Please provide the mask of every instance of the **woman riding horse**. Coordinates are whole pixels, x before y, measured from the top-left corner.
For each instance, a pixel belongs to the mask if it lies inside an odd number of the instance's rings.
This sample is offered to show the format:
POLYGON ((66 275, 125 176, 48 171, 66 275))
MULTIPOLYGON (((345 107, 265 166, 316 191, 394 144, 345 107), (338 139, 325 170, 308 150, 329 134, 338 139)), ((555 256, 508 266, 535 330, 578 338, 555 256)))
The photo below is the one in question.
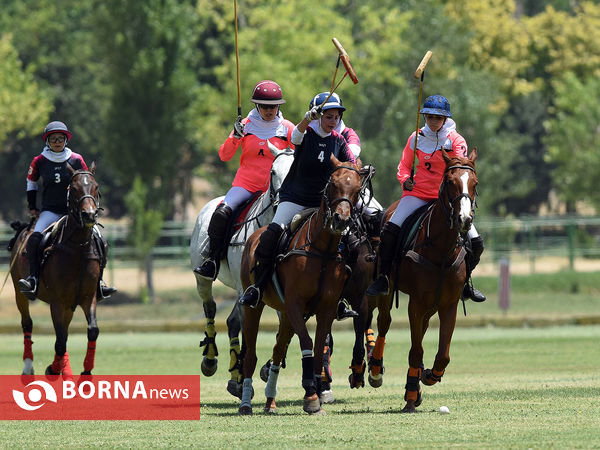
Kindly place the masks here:
MULTIPOLYGON (((81 155, 73 151, 65 145, 72 139, 72 134, 64 123, 59 121, 47 123, 42 135, 42 140, 46 143, 42 153, 34 158, 29 168, 27 176, 27 198, 30 215, 37 218, 33 232, 29 237, 27 244, 27 255, 29 262, 29 275, 24 279, 19 279, 19 288, 24 295, 31 300, 35 299, 37 294, 39 274, 39 266, 38 247, 42 237, 42 231, 68 212, 67 207, 67 191, 71 174, 67 166, 77 170, 89 170, 81 155), (36 202, 38 189, 41 183, 42 190, 41 213, 37 206, 36 202)), ((95 227, 94 239, 98 241, 98 246, 103 253, 102 261, 102 270, 106 264, 106 254, 108 247, 106 240, 101 236, 99 230, 95 227)), ((102 271, 101 271, 99 286, 99 292, 102 298, 109 297, 112 293, 117 292, 115 288, 106 286, 102 280, 102 271)))
MULTIPOLYGON (((48 240, 43 251, 43 260, 38 279, 36 297, 49 304, 56 336, 54 361, 46 370, 47 375, 62 375, 67 378, 72 376, 67 349, 68 328, 77 305, 81 307, 84 312, 88 325, 88 345, 82 375, 90 375, 94 365, 96 342, 99 332, 96 320, 96 308, 100 276, 102 269, 102 250, 92 237, 98 213, 100 209, 98 184, 94 179, 95 163, 92 163, 90 170, 74 170, 67 163, 66 168, 70 175, 68 185, 68 214, 59 220, 48 234, 48 240)), ((11 269, 17 305, 22 317, 21 321, 24 337, 24 375, 34 375, 32 344, 31 338, 33 325, 29 310, 29 302, 22 290, 22 277, 27 270, 27 261, 23 250, 27 242, 27 252, 39 250, 31 247, 27 241, 28 230, 23 230, 18 237, 11 256, 15 263, 11 269)))
MULTIPOLYGON (((389 290, 389 275, 402 225, 405 219, 419 208, 437 198, 439 186, 443 176, 444 160, 439 150, 448 149, 451 155, 467 157, 467 142, 456 130, 456 123, 451 119, 450 102, 442 95, 433 95, 426 99, 420 113, 424 115, 426 126, 420 130, 418 140, 414 133, 410 136, 402 154, 397 176, 403 187, 403 195, 391 218, 384 227, 381 237, 380 255, 381 261, 378 278, 369 288, 367 293, 371 295, 386 294, 389 290), (418 158, 416 177, 412 178, 412 170, 415 153, 418 158), (418 143, 418 148, 414 151, 415 139, 418 143)), ((463 297, 471 299, 476 302, 483 302, 487 297, 473 287, 470 278, 472 272, 478 264, 484 248, 483 239, 472 224, 468 234, 471 251, 467 253, 467 279, 463 291, 463 297)))
MULTIPOLYGON (((271 277, 278 243, 285 227, 295 215, 308 208, 315 208, 323 202, 322 194, 329 181, 332 168, 331 159, 354 162, 354 156, 348 147, 344 138, 334 130, 339 122, 341 112, 345 109, 336 101, 332 101, 332 107, 326 103, 318 106, 312 106, 292 134, 292 142, 296 147, 294 161, 280 192, 280 204, 273 220, 263 232, 257 245, 250 239, 246 246, 246 251, 250 251, 255 262, 254 272, 254 284, 249 285, 239 302, 252 308, 257 308, 271 277), (317 121, 313 126, 308 126, 312 121, 317 121)), ((297 323, 297 317, 290 318, 295 332, 299 334, 303 353, 303 380, 306 380, 307 398, 316 393, 314 377, 314 365, 312 342, 306 331, 303 318, 303 306, 297 306, 300 310, 301 324, 297 323)), ((250 377, 256 363, 255 358, 246 354, 244 371, 244 391, 240 413, 248 413, 252 410, 249 404, 252 381, 250 377)), ((279 361, 274 361, 270 371, 279 371, 279 361)), ((322 345, 317 359, 322 360, 322 345)), ((357 189, 355 203, 358 199, 359 185, 357 189)), ((248 348, 252 348, 252 343, 248 341, 248 348)), ((247 320, 250 312, 246 311, 247 320)), ((248 269, 244 263, 243 270, 248 269)), ((355 202, 350 205, 354 209, 355 202)))

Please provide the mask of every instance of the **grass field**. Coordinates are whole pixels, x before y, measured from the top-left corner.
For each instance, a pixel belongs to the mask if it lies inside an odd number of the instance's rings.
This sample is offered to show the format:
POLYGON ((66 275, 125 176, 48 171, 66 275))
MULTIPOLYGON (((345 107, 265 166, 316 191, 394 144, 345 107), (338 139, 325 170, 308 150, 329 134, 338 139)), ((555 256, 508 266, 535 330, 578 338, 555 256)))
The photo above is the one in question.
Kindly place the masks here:
MULTIPOLYGON (((238 401, 224 390, 228 376, 226 336, 219 333, 217 342, 221 350, 220 368, 214 377, 201 379, 201 421, 142 422, 136 421, 2 422, 2 448, 91 448, 96 447, 140 448, 192 447, 213 448, 303 448, 321 446, 335 448, 407 447, 430 448, 599 448, 600 437, 600 326, 565 326, 540 328, 457 328, 451 350, 452 360, 441 384, 424 388, 424 400, 417 414, 401 414, 409 343, 409 330, 393 330, 388 336, 385 358, 386 371, 382 388, 351 390, 346 386, 352 339, 351 332, 337 332, 333 360, 335 404, 326 406, 326 416, 309 416, 302 412, 298 342, 296 338, 291 343, 287 368, 281 372, 278 399, 280 411, 276 417, 261 414, 264 383, 255 376, 254 417, 237 417, 238 401), (437 409, 443 405, 450 407, 450 415, 439 415, 437 409)), ((129 333, 125 334, 100 334, 95 374, 199 374, 200 353, 197 333, 129 333)), ((22 338, 18 335, 3 335, 0 340, 0 374, 18 374, 21 369, 22 338)), ((52 360, 53 336, 34 336, 35 367, 38 374, 52 360)), ((85 335, 70 335, 69 349, 74 372, 81 367, 85 349, 85 335)), ((437 330, 431 329, 424 343, 426 366, 430 366, 436 350, 437 330)), ((274 340, 272 332, 259 335, 259 363, 267 359, 274 340)))

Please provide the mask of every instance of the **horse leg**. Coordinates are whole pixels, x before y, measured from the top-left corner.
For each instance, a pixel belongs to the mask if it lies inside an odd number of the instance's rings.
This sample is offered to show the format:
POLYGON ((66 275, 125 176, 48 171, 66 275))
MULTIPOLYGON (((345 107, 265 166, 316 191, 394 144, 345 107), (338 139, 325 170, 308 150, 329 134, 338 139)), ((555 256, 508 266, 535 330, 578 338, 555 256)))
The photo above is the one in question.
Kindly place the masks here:
POLYGON ((32 343, 33 344, 32 338, 33 322, 30 315, 29 306, 29 300, 15 288, 16 296, 16 301, 18 309, 21 315, 21 324, 23 332, 24 342, 23 360, 24 364, 22 375, 34 375, 32 343))
POLYGON ((365 345, 367 360, 371 358, 373 351, 375 347, 375 340, 374 331, 372 328, 373 310, 369 305, 365 326, 365 336, 366 340, 365 345))
MULTIPOLYGON (((364 387, 364 375, 366 367, 366 364, 364 360, 365 352, 363 345, 364 340, 363 335, 365 333, 366 324, 368 317, 368 310, 366 298, 364 298, 361 307, 358 311, 359 315, 353 321, 355 336, 355 341, 353 349, 353 355, 350 366, 351 372, 348 379, 351 388, 359 388, 364 387)), ((370 330, 372 337, 374 331, 370 330)))
POLYGON ((280 322, 279 331, 277 335, 276 343, 273 349, 272 360, 269 366, 267 382, 265 388, 265 393, 266 401, 264 409, 265 413, 277 413, 277 408, 275 400, 277 392, 277 383, 281 364, 286 354, 288 346, 294 334, 293 330, 285 314, 280 315, 280 322))
POLYGON ((87 339, 88 339, 86 355, 84 359, 82 375, 92 376, 91 371, 93 370, 95 361, 96 343, 99 333, 99 329, 97 325, 96 312, 96 303, 92 300, 91 304, 85 308, 82 307, 88 324, 87 331, 87 339))
POLYGON ((206 319, 205 337, 200 343, 200 347, 204 347, 203 354, 203 359, 201 365, 201 370, 204 375, 208 377, 214 375, 217 369, 218 362, 217 358, 218 354, 215 339, 216 334, 215 325, 216 304, 212 294, 212 281, 203 278, 196 274, 196 280, 197 290, 203 302, 203 307, 206 319))
POLYGON ((411 347, 409 351, 409 366, 405 388, 405 398, 406 404, 401 412, 416 412, 416 408, 422 403, 422 392, 420 386, 423 364, 423 352, 422 341, 429 322, 429 317, 425 316, 426 312, 422 305, 428 305, 424 298, 417 299, 411 296, 409 300, 408 311, 411 334, 411 347))
POLYGON ((71 308, 63 306, 60 301, 54 300, 51 304, 50 309, 56 337, 55 344, 55 357, 53 363, 46 368, 46 375, 51 377, 61 375, 66 367, 68 371, 63 375, 67 376, 72 376, 72 372, 69 373, 70 369, 69 359, 67 351, 68 327, 71 321, 74 312, 71 308))
POLYGON ((323 369, 321 373, 321 385, 320 400, 322 404, 329 404, 333 403, 334 399, 333 393, 331 389, 332 377, 332 373, 330 365, 331 358, 333 351, 333 338, 330 332, 326 335, 323 353, 323 369))
MULTIPOLYGON (((322 312, 317 312, 317 324, 315 336, 314 352, 315 358, 314 362, 315 372, 315 381, 317 394, 320 400, 323 388, 322 379, 323 362, 325 343, 328 336, 330 336, 332 324, 336 314, 337 300, 330 309, 326 309, 322 312)), ((309 413, 320 413, 320 404, 319 406, 319 410, 309 413)))
POLYGON ((242 362, 240 352, 240 348, 239 335, 241 330, 243 313, 243 306, 236 301, 232 310, 227 319, 227 324, 230 348, 230 356, 229 371, 231 374, 230 380, 228 380, 227 391, 232 395, 241 399, 242 391, 242 379, 241 366, 242 362))
POLYGON ((369 374, 368 379, 371 386, 376 388, 381 386, 383 383, 383 377, 384 371, 383 358, 385 343, 385 337, 391 324, 391 307, 390 303, 393 292, 386 296, 379 296, 377 300, 378 314, 377 322, 378 330, 378 336, 376 340, 372 355, 369 359, 369 374))
POLYGON ((242 390, 241 403, 238 410, 239 415, 251 415, 252 411, 251 400, 254 394, 254 390, 252 386, 252 377, 256 367, 257 358, 256 353, 256 344, 260 319, 265 304, 261 301, 256 308, 245 307, 244 314, 244 329, 243 333, 244 339, 244 347, 243 370, 244 376, 242 390))
MULTIPOLYGON (((303 304, 299 298, 294 297, 293 293, 286 291, 285 295, 286 301, 285 305, 288 319, 299 339, 302 357, 302 385, 305 391, 305 395, 303 401, 303 407, 304 411, 310 414, 318 413, 321 409, 319 396, 317 394, 317 388, 315 374, 315 358, 313 355, 313 342, 307 330, 303 315, 303 304)), ((322 364, 322 356, 324 340, 324 335, 320 349, 315 349, 322 364)), ((321 371, 321 366, 319 366, 319 375, 321 371)))
POLYGON ((456 304, 452 304, 438 311, 438 315, 440 320, 439 338, 438 349, 432 369, 425 369, 421 377, 421 381, 428 386, 433 385, 441 380, 446 368, 450 361, 449 350, 452 337, 455 326, 457 311, 456 304))

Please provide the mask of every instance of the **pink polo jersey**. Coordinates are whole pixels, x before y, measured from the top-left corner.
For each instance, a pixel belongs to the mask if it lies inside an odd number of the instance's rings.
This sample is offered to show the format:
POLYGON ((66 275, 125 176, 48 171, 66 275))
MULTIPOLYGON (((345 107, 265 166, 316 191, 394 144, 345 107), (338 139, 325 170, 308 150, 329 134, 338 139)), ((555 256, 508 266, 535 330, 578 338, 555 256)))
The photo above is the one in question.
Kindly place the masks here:
MULTIPOLYGON (((233 181, 232 186, 242 187, 251 192, 267 191, 270 180, 270 172, 274 158, 268 147, 266 139, 262 139, 252 134, 248 134, 240 139, 233 137, 233 130, 219 150, 219 156, 222 161, 226 161, 230 160, 241 146, 242 151, 240 159, 240 166, 233 181)), ((287 120, 283 120, 283 123, 287 129, 287 136, 274 136, 269 138, 270 142, 279 149, 284 149, 289 146, 291 148, 295 147, 291 144, 291 134, 294 128, 294 124, 287 120)), ((247 123, 249 119, 245 118, 242 123, 247 123)))
MULTIPOLYGON (((417 197, 423 200, 429 201, 437 198, 440 184, 443 179, 445 168, 445 162, 439 149, 443 147, 451 156, 467 157, 467 144, 465 139, 455 130, 450 130, 446 137, 432 143, 430 136, 425 136, 420 134, 417 143, 417 153, 418 162, 414 179, 414 187, 412 191, 403 191, 403 197, 408 195, 417 197)), ((409 138, 403 151, 401 160, 398 166, 397 177, 401 184, 410 177, 413 160, 413 144, 415 133, 413 132, 409 138)))

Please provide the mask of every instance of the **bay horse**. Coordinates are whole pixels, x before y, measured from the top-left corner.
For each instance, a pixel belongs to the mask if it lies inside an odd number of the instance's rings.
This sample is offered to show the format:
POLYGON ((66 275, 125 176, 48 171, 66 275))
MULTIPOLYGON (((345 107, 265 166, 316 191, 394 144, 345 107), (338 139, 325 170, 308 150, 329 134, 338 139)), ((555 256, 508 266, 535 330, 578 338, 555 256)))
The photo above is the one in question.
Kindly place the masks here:
MULTIPOLYGON (((56 337, 55 344, 55 355, 53 363, 46 368, 46 375, 57 376, 62 374, 63 378, 71 378, 72 374, 67 347, 68 329, 76 307, 80 306, 84 313, 88 324, 87 333, 88 342, 82 375, 91 375, 95 360, 96 342, 99 332, 96 316, 97 290, 100 274, 100 252, 95 246, 92 234, 100 210, 99 201, 99 186, 94 177, 96 165, 93 161, 89 171, 73 169, 68 165, 71 175, 68 191, 68 214, 51 226, 52 231, 45 246, 43 241, 39 247, 43 254, 39 278, 37 298, 49 304, 56 337)), ((26 242, 32 230, 24 229, 19 235, 11 253, 11 261, 15 261, 11 269, 11 275, 15 291, 16 303, 21 316, 21 323, 24 336, 23 375, 34 375, 32 343, 33 322, 29 310, 29 301, 18 287, 18 280, 26 277, 29 273, 28 259, 25 253, 26 242)))
MULTIPOLYGON (((242 399, 238 412, 242 415, 251 414, 252 378, 257 363, 256 343, 260 319, 265 304, 280 312, 280 325, 273 353, 273 360, 270 371, 280 366, 287 350, 287 346, 294 333, 298 335, 302 354, 302 385, 305 390, 303 410, 311 415, 322 412, 319 398, 321 387, 321 375, 323 364, 323 351, 326 337, 337 312, 337 304, 348 275, 345 263, 338 252, 342 231, 346 229, 356 212, 355 207, 361 187, 360 165, 340 162, 331 156, 332 172, 324 190, 320 208, 312 213, 294 233, 286 246, 286 253, 278 258, 273 278, 277 280, 278 288, 272 282, 267 285, 262 300, 256 308, 245 307, 244 329, 245 351, 243 372, 244 376, 242 399), (306 328, 305 316, 316 314, 317 327, 314 344, 306 328), (278 292, 282 293, 283 301, 278 292)), ((247 241, 242 258, 242 281, 245 288, 252 283, 251 269, 255 264, 254 253, 264 228, 254 233, 247 241)), ((265 391, 267 398, 266 411, 273 411, 277 377, 270 374, 265 391)))
MULTIPOLYGON (((234 233, 228 246, 226 257, 221 261, 218 279, 225 285, 237 290, 239 298, 243 292, 240 271, 243 247, 248 237, 256 230, 270 222, 274 215, 274 209, 278 202, 278 192, 293 162, 293 150, 289 148, 280 149, 267 140, 268 147, 275 158, 272 165, 269 188, 253 204, 242 223, 233 224, 238 230, 234 233)), ((218 352, 215 340, 216 333, 215 326, 216 305, 212 291, 213 282, 202 277, 195 273, 197 291, 202 301, 206 322, 205 339, 200 343, 204 348, 201 370, 205 376, 212 376, 216 372, 218 364, 218 352)), ((243 307, 236 301, 227 319, 228 334, 230 341, 230 366, 231 378, 228 382, 227 389, 234 396, 241 397, 241 364, 239 338, 243 319, 243 307)), ((199 266, 208 254, 208 226, 213 213, 218 205, 225 197, 221 196, 212 200, 203 207, 197 217, 190 242, 190 257, 192 269, 199 266)))
MULTIPOLYGON (((420 382, 430 387, 440 381, 450 361, 449 350, 456 321, 458 303, 466 278, 465 256, 466 234, 471 226, 474 216, 477 180, 475 165, 478 150, 474 148, 468 158, 450 156, 445 150, 441 150, 446 165, 443 179, 440 185, 438 198, 427 211, 417 231, 410 250, 403 252, 403 243, 400 242, 390 276, 391 292, 376 297, 378 310, 378 336, 373 354, 369 362, 369 381, 372 387, 380 387, 383 381, 383 352, 386 334, 391 323, 390 309, 394 291, 399 290, 409 295, 408 312, 411 335, 411 347, 409 353, 409 366, 404 398, 406 403, 401 412, 415 412, 422 401, 420 382), (440 321, 438 348, 432 369, 424 369, 422 341, 430 319, 437 312, 440 321)), ((388 221, 395 210, 397 201, 386 210, 384 221, 388 221)))

